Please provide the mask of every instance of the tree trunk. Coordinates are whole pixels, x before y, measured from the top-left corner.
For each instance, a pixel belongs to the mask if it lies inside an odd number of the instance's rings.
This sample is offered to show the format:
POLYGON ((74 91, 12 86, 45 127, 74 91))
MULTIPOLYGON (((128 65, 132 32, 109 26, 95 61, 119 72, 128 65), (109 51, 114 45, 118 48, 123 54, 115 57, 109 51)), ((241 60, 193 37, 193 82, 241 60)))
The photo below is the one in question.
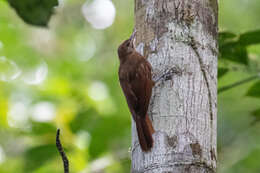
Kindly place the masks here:
POLYGON ((132 123, 132 173, 209 173, 216 172, 216 137, 217 115, 217 56, 218 52, 217 31, 217 17, 218 7, 217 0, 135 0, 136 38, 135 44, 137 51, 147 57, 153 68, 153 76, 155 78, 173 68, 176 73, 168 77, 157 83, 153 89, 153 94, 151 99, 148 113, 153 123, 156 132, 153 136, 154 140, 154 146, 151 151, 146 153, 142 152, 139 146, 134 123, 132 123))

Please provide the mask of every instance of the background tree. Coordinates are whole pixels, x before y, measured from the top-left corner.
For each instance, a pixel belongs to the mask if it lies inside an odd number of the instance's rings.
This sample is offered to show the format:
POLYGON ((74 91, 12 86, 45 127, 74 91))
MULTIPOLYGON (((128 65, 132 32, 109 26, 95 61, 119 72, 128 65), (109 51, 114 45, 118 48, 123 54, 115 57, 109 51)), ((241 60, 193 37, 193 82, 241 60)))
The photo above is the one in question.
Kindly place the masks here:
MULTIPOLYGON (((70 160, 71 172, 92 172, 121 173, 130 172, 131 164, 129 151, 131 140, 130 126, 131 122, 128 109, 117 79, 118 61, 116 52, 118 45, 130 35, 134 26, 134 11, 128 8, 134 9, 134 0, 128 0, 121 1, 99 0, 87 1, 83 0, 73 0, 59 1, 59 5, 54 8, 54 13, 48 23, 48 28, 41 28, 26 24, 17 14, 7 1, 3 0, 0 3, 0 173, 7 173, 44 173, 48 172, 57 173, 63 172, 62 164, 54 143, 57 126, 62 129, 61 140, 70 160), (115 10, 117 15, 113 18, 115 10)), ((259 82, 255 76, 251 81, 218 93, 218 173, 242 173, 246 172, 255 173, 259 172, 259 129, 259 82)), ((233 0, 225 1, 219 0, 219 40, 218 89, 259 74, 259 59, 260 55, 259 40, 259 17, 260 5, 258 0, 233 0)), ((176 79, 184 78, 185 74, 181 76, 173 76, 173 88, 176 79)), ((165 81, 157 86, 158 87, 170 85, 170 81, 165 81)), ((136 44, 142 43, 143 38, 139 35, 136 44)), ((157 75, 164 71, 158 69, 154 72, 157 75)), ((141 46, 137 49, 141 51, 141 46)))
POLYGON ((217 88, 217 56, 218 52, 217 43, 217 1, 210 1, 206 0, 196 1, 180 1, 176 0, 160 1, 146 1, 136 0, 135 11, 137 38, 137 47, 140 52, 145 55, 152 64, 154 73, 158 76, 168 71, 172 68, 176 72, 172 75, 172 79, 167 79, 154 87, 149 114, 151 116, 155 130, 157 131, 154 136, 155 145, 151 153, 143 154, 137 146, 135 130, 133 130, 134 135, 132 153, 132 172, 216 172, 216 154, 217 88))

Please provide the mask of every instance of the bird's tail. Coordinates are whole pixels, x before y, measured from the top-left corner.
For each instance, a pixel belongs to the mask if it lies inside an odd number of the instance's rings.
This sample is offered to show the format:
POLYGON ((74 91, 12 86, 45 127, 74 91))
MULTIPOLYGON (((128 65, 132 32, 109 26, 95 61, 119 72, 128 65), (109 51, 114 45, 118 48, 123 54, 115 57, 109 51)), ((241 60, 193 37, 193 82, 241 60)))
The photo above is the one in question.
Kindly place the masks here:
POLYGON ((137 131, 139 142, 140 145, 142 150, 146 152, 150 150, 152 148, 153 144, 153 140, 152 135, 154 132, 154 130, 151 121, 148 116, 147 114, 145 118, 138 116, 136 118, 136 125, 137 131))

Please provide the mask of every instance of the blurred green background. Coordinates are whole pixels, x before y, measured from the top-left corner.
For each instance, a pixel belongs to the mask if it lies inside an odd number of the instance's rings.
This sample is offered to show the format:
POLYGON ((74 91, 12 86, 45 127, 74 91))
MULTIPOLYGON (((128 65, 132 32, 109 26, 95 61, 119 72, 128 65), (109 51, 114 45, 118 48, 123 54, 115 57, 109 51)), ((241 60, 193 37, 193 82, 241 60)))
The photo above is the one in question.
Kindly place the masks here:
MULTIPOLYGON (((59 173, 63 172, 62 162, 55 147, 55 134, 57 128, 61 128, 61 140, 70 161, 71 173, 123 173, 130 172, 130 155, 129 151, 131 142, 130 123, 131 125, 130 115, 119 85, 117 75, 118 66, 117 49, 118 45, 131 34, 134 22, 133 0, 87 0, 60 0, 51 19, 47 28, 36 27, 24 23, 6 1, 0 0, 0 173, 59 173)), ((260 99, 249 96, 248 91, 251 86, 257 87, 254 81, 219 94, 218 101, 218 173, 260 173, 260 167, 260 127, 258 123, 260 111, 258 111, 260 104, 260 99)), ((240 34, 248 31, 260 29, 260 0, 219 0, 219 30, 240 34)), ((229 71, 219 79, 219 87, 223 86, 253 75, 259 71, 260 47, 255 44, 246 47, 249 63, 239 63, 220 58, 219 66, 229 71)))

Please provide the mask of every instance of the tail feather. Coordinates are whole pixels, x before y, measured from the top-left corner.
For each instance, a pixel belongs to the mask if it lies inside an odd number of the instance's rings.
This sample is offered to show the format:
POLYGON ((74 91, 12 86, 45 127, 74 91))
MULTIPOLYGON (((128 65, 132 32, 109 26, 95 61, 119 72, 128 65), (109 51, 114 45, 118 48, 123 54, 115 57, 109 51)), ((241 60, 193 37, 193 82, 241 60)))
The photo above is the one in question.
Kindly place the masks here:
POLYGON ((154 132, 154 130, 151 122, 148 116, 147 114, 145 118, 143 118, 139 116, 136 117, 136 125, 138 137, 140 146, 141 146, 142 150, 146 152, 150 150, 153 146, 153 140, 152 135, 154 132))

